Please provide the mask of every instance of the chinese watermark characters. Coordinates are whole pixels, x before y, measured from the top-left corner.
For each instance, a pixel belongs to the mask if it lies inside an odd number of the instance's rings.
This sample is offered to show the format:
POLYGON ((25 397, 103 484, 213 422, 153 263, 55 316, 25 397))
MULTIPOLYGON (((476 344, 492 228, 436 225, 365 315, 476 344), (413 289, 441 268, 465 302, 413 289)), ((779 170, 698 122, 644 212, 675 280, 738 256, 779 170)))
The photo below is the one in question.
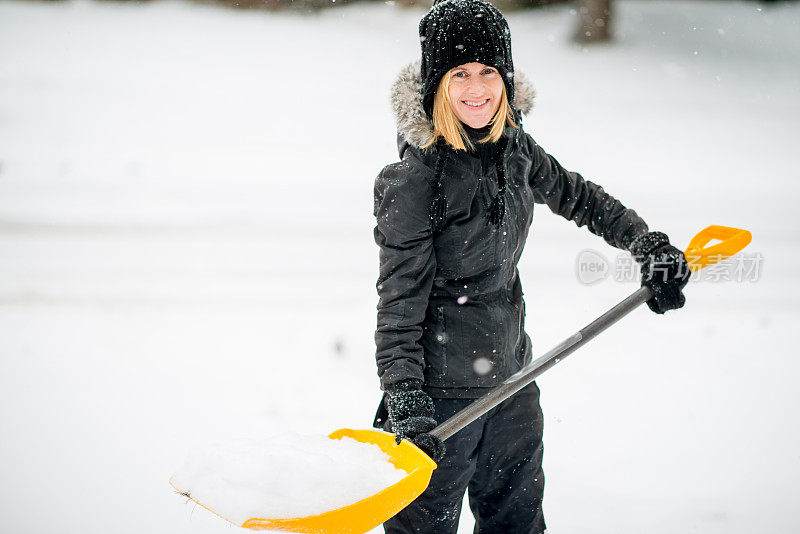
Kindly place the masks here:
MULTIPOLYGON (((581 283, 588 285, 598 283, 607 279, 611 279, 617 282, 628 282, 639 281, 641 277, 639 265, 630 254, 621 251, 611 262, 602 254, 594 250, 586 249, 579 254, 576 261, 576 276, 581 283)), ((763 274, 764 256, 760 253, 750 253, 726 258, 721 255, 709 258, 711 264, 704 268, 693 273, 688 283, 707 282, 757 282, 763 274)), ((695 258, 687 257, 687 261, 692 262, 695 258)), ((655 266, 653 271, 657 271, 661 267, 655 266)), ((658 272, 654 272, 654 276, 659 276, 658 272)))

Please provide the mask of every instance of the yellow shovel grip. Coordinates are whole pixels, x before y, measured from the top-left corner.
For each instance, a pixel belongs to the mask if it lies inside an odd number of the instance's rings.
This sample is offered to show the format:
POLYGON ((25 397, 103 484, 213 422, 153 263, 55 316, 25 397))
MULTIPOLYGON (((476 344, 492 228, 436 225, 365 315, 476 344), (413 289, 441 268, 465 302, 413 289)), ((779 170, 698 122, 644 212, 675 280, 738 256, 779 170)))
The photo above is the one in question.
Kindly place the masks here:
POLYGON ((719 262, 736 254, 746 247, 753 240, 750 231, 725 226, 711 225, 694 236, 691 240, 684 254, 689 264, 691 271, 695 272, 719 262), (707 245, 713 240, 719 240, 720 242, 710 246, 707 245))

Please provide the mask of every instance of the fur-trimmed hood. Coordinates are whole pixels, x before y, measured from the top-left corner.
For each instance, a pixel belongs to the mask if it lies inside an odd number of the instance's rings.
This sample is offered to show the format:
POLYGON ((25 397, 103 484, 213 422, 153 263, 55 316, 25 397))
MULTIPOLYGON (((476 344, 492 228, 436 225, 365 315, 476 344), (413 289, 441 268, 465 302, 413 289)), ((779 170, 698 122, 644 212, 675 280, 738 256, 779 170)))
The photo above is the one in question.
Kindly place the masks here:
MULTIPOLYGON (((423 109, 421 89, 423 85, 421 75, 421 60, 415 60, 401 70, 391 87, 391 104, 399 135, 409 144, 418 148, 427 143, 433 136, 433 124, 423 109)), ((523 114, 528 114, 533 107, 535 94, 532 84, 524 74, 517 70, 514 74, 514 100, 510 106, 523 114)))

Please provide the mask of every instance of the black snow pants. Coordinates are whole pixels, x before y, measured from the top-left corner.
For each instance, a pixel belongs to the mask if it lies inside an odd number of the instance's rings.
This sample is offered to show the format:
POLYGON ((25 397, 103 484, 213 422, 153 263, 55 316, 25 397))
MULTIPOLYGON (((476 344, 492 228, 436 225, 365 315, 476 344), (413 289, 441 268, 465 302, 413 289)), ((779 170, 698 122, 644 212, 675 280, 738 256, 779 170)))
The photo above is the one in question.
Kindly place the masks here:
MULTIPOLYGON (((457 530, 464 492, 468 490, 470 507, 476 521, 475 534, 541 534, 546 530, 542 509, 544 478, 542 467, 542 446, 543 418, 539 400, 539 389, 534 382, 457 433, 446 441, 447 453, 433 473, 430 485, 422 495, 395 516, 384 523, 385 533, 390 534, 454 534, 457 530)), ((437 421, 442 422, 470 404, 475 399, 433 399, 437 421)))

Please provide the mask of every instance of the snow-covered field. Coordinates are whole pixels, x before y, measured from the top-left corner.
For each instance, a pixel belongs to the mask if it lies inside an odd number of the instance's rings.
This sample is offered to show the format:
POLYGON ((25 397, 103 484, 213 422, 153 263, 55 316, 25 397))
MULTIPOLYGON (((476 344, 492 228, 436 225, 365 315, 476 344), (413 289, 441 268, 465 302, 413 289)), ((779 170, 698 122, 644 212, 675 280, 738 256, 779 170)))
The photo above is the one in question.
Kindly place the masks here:
MULTIPOLYGON (((396 158, 393 121, 387 102, 388 87, 399 68, 419 55, 416 26, 423 12, 386 5, 353 5, 312 15, 241 12, 169 1, 135 5, 76 1, 48 4, 0 2, 0 533, 229 533, 229 524, 175 495, 167 482, 193 445, 233 436, 292 430, 307 433, 370 425, 379 397, 373 357, 377 249, 372 240, 372 180, 381 167, 396 158)), ((546 515, 551 533, 794 533, 800 531, 800 428, 800 354, 791 336, 799 319, 797 199, 800 183, 800 3, 618 1, 615 43, 586 50, 567 43, 575 22, 568 6, 509 15, 516 66, 535 82, 538 103, 525 128, 562 163, 602 185, 682 246, 708 223, 751 229, 750 274, 741 281, 701 280, 688 286, 686 308, 660 317, 642 307, 540 379, 546 427, 546 515)), ((580 284, 574 266, 581 250, 591 249, 613 261, 618 251, 539 206, 521 268, 536 355, 545 351, 635 290, 636 281, 580 284)), ((472 530, 466 513, 460 532, 472 530)))

